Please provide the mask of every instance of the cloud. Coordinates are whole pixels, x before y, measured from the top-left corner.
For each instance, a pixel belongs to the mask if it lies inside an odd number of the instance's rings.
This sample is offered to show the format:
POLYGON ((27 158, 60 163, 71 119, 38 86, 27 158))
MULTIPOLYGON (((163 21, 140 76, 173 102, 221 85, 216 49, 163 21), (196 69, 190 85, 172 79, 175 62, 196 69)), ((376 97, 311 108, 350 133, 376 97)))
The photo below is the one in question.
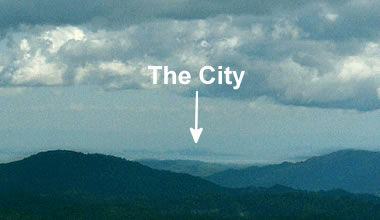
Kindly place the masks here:
POLYGON ((84 27, 65 26, 61 27, 47 27, 28 30, 23 33, 16 33, 9 36, 9 45, 7 49, 0 58, 0 81, 3 86, 62 86, 80 84, 91 84, 100 85, 106 88, 142 88, 150 84, 150 75, 145 71, 146 65, 142 59, 135 62, 127 52, 129 48, 128 34, 132 34, 133 31, 128 28, 114 32, 101 31, 95 32, 86 31, 84 27))
POLYGON ((355 109, 363 112, 380 108, 379 94, 380 88, 380 40, 378 36, 380 24, 376 17, 380 4, 373 1, 316 1, 307 3, 303 1, 265 1, 223 1, 217 4, 213 1, 200 1, 198 5, 187 0, 177 0, 170 3, 163 1, 144 1, 87 2, 83 1, 51 3, 47 1, 40 2, 40 7, 35 7, 38 1, 3 1, 0 7, 0 28, 19 27, 8 31, 6 37, 0 43, 0 86, 5 87, 97 85, 107 89, 145 89, 168 88, 179 94, 186 94, 198 88, 203 96, 253 100, 262 97, 267 97, 280 104, 327 108, 355 109), (233 69, 247 71, 240 88, 237 92, 227 86, 215 85, 203 85, 194 77, 203 65, 229 66, 233 69), (174 71, 189 70, 193 75, 193 81, 188 87, 152 85, 151 72, 147 70, 147 65, 169 65, 174 71), (26 7, 33 8, 26 13, 26 7), (278 9, 287 6, 282 10, 278 9))
MULTIPOLYGON (((10 0, 0 0, 0 29, 4 29, 17 26, 22 24, 27 25, 79 25, 88 23, 92 23, 96 25, 109 25, 132 24, 159 19, 202 19, 226 14, 235 15, 247 14, 262 15, 272 14, 277 11, 292 11, 302 8, 306 5, 311 4, 301 0, 285 0, 281 1, 273 0, 262 1, 256 0, 222 0, 218 1, 210 0, 173 0, 169 2, 165 0, 142 0, 138 1, 130 0, 117 0, 111 1, 89 0, 78 1, 74 0, 58 0, 54 1, 36 0, 20 0, 16 1, 10 0)), ((322 0, 323 4, 333 5, 340 4, 347 1, 336 0, 332 1, 322 0)))

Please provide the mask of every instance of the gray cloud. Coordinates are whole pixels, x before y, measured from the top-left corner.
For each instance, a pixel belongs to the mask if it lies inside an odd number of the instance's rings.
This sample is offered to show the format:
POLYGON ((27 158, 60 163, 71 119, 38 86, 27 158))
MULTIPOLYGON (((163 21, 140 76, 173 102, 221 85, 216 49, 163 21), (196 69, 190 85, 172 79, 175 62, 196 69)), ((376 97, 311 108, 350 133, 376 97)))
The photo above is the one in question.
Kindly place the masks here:
POLYGON ((345 42, 354 39, 372 39, 377 37, 380 30, 380 22, 378 18, 378 12, 380 9, 380 5, 377 1, 367 0, 357 0, 355 1, 347 1, 346 3, 335 6, 329 5, 323 3, 311 4, 299 11, 297 11, 297 25, 309 34, 310 39, 319 40, 333 40, 339 42, 345 42))
MULTIPOLYGON (((249 14, 254 15, 265 15, 277 12, 285 13, 302 8, 310 4, 306 1, 300 0, 285 0, 281 1, 271 0, 264 1, 254 0, 222 0, 218 1, 210 0, 174 0, 170 1, 162 0, 142 0, 138 1, 130 0, 116 0, 112 1, 88 0, 83 1, 67 0, 48 1, 42 0, 20 0, 16 1, 8 0, 1 0, 0 9, 0 27, 4 28, 17 26, 21 24, 32 25, 76 25, 88 23, 98 23, 110 25, 121 24, 132 24, 140 22, 159 18, 180 19, 202 19, 219 15, 224 15, 228 14, 233 15, 249 14)), ((332 1, 322 0, 321 3, 335 7, 347 1, 343 0, 338 0, 332 1)))

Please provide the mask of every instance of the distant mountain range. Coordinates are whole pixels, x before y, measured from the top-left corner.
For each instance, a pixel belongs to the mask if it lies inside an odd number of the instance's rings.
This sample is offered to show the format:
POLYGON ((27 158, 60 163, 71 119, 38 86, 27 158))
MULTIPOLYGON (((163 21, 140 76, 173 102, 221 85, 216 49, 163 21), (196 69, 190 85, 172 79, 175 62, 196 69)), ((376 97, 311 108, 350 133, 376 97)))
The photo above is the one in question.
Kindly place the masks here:
POLYGON ((341 189, 356 193, 374 193, 378 194, 380 191, 380 153, 358 150, 344 150, 321 156, 313 157, 302 162, 292 163, 286 162, 276 165, 260 166, 253 166, 242 169, 231 169, 220 172, 205 178, 208 180, 226 187, 236 187, 234 188, 255 186, 256 187, 269 187, 278 184, 298 189, 315 191, 324 190, 341 189))
MULTIPOLYGON (((201 178, 189 175, 153 169, 140 164, 116 157, 97 154, 86 154, 68 151, 50 151, 40 153, 18 161, 0 165, 0 219, 269 219, 370 219, 377 219, 380 214, 380 198, 371 195, 361 194, 353 194, 340 190, 321 192, 306 192, 279 185, 268 188, 253 187, 247 182, 247 188, 233 189, 222 187, 201 178)), ((345 151, 322 157, 313 158, 303 163, 312 163, 314 169, 322 169, 318 175, 331 171, 335 172, 336 167, 345 168, 355 175, 358 166, 362 170, 377 161, 373 153, 357 151, 345 151), (359 154, 366 158, 367 163, 362 162, 359 166, 354 165, 359 154), (331 169, 322 168, 326 166, 331 169)), ((296 165, 287 163, 268 167, 290 167, 296 165)), ((368 173, 362 173, 363 182, 368 178, 368 173)), ((308 170, 304 174, 310 178, 312 170, 308 170)), ((230 170, 221 173, 238 172, 230 170)), ((253 167, 239 171, 245 171, 253 167)))
POLYGON ((201 161, 193 160, 164 160, 146 159, 141 160, 137 160, 137 162, 149 167, 160 170, 166 170, 178 173, 186 173, 195 176, 203 177, 212 175, 213 174, 224 171, 228 169, 239 169, 249 166, 247 165, 233 164, 211 163, 201 161))

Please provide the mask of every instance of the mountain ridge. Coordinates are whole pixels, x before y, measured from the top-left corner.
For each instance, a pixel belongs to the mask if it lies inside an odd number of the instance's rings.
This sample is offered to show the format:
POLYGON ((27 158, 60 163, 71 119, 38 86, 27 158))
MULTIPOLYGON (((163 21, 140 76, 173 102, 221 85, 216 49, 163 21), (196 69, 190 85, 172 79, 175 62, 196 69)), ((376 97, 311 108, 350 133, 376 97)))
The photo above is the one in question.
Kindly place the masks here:
POLYGON ((324 190, 342 189, 356 193, 376 193, 380 191, 380 187, 378 183, 380 179, 380 152, 361 150, 347 149, 324 155, 312 157, 304 161, 295 163, 285 162, 275 165, 259 166, 252 166, 241 170, 232 169, 220 172, 207 177, 206 179, 223 186, 236 188, 253 186, 260 187, 269 187, 273 185, 278 184, 298 189, 315 191, 324 190))
POLYGON ((206 192, 216 192, 222 190, 222 188, 203 179, 186 174, 180 174, 167 171, 154 170, 139 163, 112 156, 108 156, 99 154, 86 154, 77 152, 61 150, 43 152, 36 154, 21 160, 4 164, 0 164, 0 193, 19 192, 19 191, 37 193, 49 193, 57 191, 72 191, 87 192, 99 195, 118 195, 122 194, 129 195, 144 195, 146 194, 158 196, 167 192, 169 188, 172 194, 183 195, 206 192))
POLYGON ((282 185, 275 185, 269 188, 257 187, 249 187, 235 190, 221 187, 200 178, 188 175, 156 170, 121 158, 98 154, 85 154, 77 152, 59 150, 39 153, 26 158, 22 160, 0 165, 0 219, 258 219, 323 219, 327 218, 362 219, 376 219, 380 214, 380 198, 371 195, 359 194, 353 194, 342 190, 313 192, 298 190, 282 185))

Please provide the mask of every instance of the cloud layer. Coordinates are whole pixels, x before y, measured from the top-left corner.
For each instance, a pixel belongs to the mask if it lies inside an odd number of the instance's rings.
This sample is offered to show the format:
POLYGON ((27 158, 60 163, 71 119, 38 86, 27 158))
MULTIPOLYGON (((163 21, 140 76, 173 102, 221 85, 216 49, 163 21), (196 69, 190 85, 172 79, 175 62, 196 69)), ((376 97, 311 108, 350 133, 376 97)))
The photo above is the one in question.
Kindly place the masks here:
MULTIPOLYGON (((285 0, 281 1, 271 0, 264 1, 254 0, 221 0, 217 1, 211 0, 172 0, 169 2, 165 0, 115 0, 111 1, 89 0, 78 1, 74 0, 59 0, 55 1, 37 0, 32 1, 26 0, 20 0, 16 1, 8 0, 0 0, 0 27, 6 28, 17 26, 21 24, 36 25, 78 25, 92 22, 111 25, 119 24, 130 24, 163 18, 170 19, 202 19, 219 15, 224 15, 228 14, 233 15, 245 14, 264 15, 276 13, 278 11, 287 12, 299 9, 310 3, 300 0, 285 0)), ((322 3, 334 6, 338 6, 347 1, 342 0, 326 1, 328 0, 320 0, 318 4, 322 3)))
POLYGON ((281 1, 280 5, 268 0, 265 4, 254 1, 227 1, 223 4, 217 4, 212 1, 202 1, 197 5, 185 0, 178 0, 169 5, 166 1, 116 1, 105 3, 99 1, 83 2, 59 1, 53 5, 45 1, 32 1, 2 1, 0 8, 0 28, 6 35, 0 43, 0 86, 7 87, 93 85, 99 85, 106 89, 142 89, 159 88, 152 85, 151 74, 147 69, 147 65, 168 65, 176 71, 187 70, 194 74, 204 65, 229 66, 237 70, 245 70, 246 74, 240 89, 235 91, 228 87, 218 85, 206 86, 194 82, 185 88, 174 87, 174 91, 182 94, 200 88, 201 94, 213 97, 225 97, 237 99, 254 99, 265 96, 281 104, 329 108, 355 109, 363 112, 380 108, 380 56, 379 21, 377 14, 380 4, 375 1, 316 1, 309 3, 302 1, 281 1))

